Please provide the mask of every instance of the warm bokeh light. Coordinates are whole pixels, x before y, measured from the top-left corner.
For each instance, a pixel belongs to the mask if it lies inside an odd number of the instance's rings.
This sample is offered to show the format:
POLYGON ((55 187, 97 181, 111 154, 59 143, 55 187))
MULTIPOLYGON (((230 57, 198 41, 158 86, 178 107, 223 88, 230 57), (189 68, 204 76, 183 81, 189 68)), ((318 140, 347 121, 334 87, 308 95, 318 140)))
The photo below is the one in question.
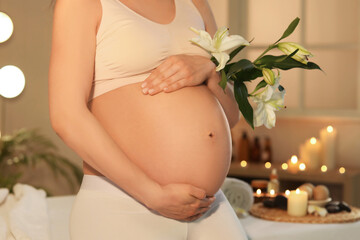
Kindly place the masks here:
POLYGON ((286 190, 285 193, 286 196, 289 196, 290 194, 290 190, 286 190))
POLYGON ((298 161, 298 157, 295 155, 294 154, 291 158, 291 163, 296 164, 298 161))
POLYGON ((242 167, 246 167, 247 165, 247 161, 243 160, 240 162, 240 166, 242 167))
POLYGON ((0 12, 0 43, 7 41, 11 36, 13 32, 13 24, 11 18, 6 14, 2 12, 0 12))
POLYGON ((331 133, 332 131, 333 133, 333 128, 330 124, 327 128, 327 132, 331 133))
POLYGON ((271 163, 270 162, 266 162, 265 164, 265 168, 269 169, 270 167, 271 169, 271 163))
POLYGON ((339 169, 339 173, 342 174, 344 174, 346 170, 345 169, 344 167, 340 167, 339 169))
POLYGON ((275 195, 275 190, 273 189, 270 190, 270 195, 273 196, 275 195))
POLYGON ((321 168, 322 173, 323 172, 327 172, 327 166, 326 165, 322 165, 321 168))
POLYGON ((296 190, 296 194, 300 194, 300 189, 298 187, 296 190))
POLYGON ((287 170, 288 168, 288 164, 287 163, 283 163, 281 166, 281 167, 283 170, 287 170))
POLYGON ((305 163, 300 163, 299 166, 299 170, 303 171, 307 168, 306 167, 305 163))
POLYGON ((310 140, 311 145, 312 144, 316 144, 317 140, 315 137, 312 137, 310 140))
POLYGON ((23 73, 18 67, 11 65, 7 65, 0 69, 0 95, 1 95, 6 98, 13 98, 19 95, 23 90, 25 86, 25 77, 23 73))
POLYGON ((261 195, 262 192, 261 189, 257 189, 256 193, 257 195, 261 195))

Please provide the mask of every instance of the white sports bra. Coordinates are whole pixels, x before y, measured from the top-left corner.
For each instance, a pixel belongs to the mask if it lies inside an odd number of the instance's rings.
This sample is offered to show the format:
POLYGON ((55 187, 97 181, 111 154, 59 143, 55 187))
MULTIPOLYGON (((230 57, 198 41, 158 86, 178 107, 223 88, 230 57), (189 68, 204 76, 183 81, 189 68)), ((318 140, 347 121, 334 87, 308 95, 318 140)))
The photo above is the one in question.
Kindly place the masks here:
POLYGON ((196 7, 191 0, 174 0, 176 11, 175 17, 170 23, 166 24, 157 23, 137 13, 118 0, 100 0, 102 5, 102 19, 97 33, 96 40, 95 73, 91 92, 88 101, 102 94, 125 85, 140 82, 144 80, 149 76, 150 72, 169 56, 177 54, 190 54, 206 56, 210 58, 210 56, 206 51, 190 42, 189 40, 197 35, 189 29, 192 27, 204 30, 205 28, 202 18, 196 7))

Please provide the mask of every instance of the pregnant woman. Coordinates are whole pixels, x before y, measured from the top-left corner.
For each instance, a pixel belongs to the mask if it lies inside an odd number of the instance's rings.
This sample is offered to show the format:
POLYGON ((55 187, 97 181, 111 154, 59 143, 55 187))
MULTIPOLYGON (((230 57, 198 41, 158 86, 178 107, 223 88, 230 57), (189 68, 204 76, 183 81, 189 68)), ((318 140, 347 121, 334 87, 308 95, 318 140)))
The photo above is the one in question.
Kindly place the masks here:
POLYGON ((205 30, 213 35, 217 28, 212 12, 206 0, 57 0, 54 11, 52 47, 49 76, 49 102, 51 123, 56 132, 83 160, 84 177, 72 209, 70 223, 71 238, 76 240, 107 239, 163 240, 194 239, 232 240, 247 239, 233 210, 220 189, 229 168, 231 151, 230 129, 240 118, 235 98, 227 85, 225 93, 218 84, 220 80, 208 53, 188 40, 195 36, 190 27, 205 30))

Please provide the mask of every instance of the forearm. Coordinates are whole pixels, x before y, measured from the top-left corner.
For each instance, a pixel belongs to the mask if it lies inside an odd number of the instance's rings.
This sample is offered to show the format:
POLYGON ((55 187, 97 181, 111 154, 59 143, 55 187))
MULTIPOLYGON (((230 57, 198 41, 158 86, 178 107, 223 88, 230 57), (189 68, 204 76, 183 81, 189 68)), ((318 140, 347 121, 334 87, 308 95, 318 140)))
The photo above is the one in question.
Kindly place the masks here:
POLYGON ((146 200, 158 191, 160 187, 157 183, 148 177, 142 170, 129 160, 125 154, 107 133, 91 112, 86 109, 80 111, 76 114, 63 114, 52 121, 58 124, 53 124, 53 128, 66 144, 71 148, 85 161, 91 166, 108 178, 135 198, 141 202, 146 204, 146 200))
POLYGON ((217 72, 213 71, 213 72, 209 78, 205 82, 207 86, 210 90, 217 98, 222 106, 229 123, 230 128, 234 127, 239 120, 240 116, 240 111, 239 113, 238 105, 234 96, 233 91, 230 86, 230 82, 226 85, 225 92, 224 91, 219 85, 220 79, 221 81, 220 74, 217 72))

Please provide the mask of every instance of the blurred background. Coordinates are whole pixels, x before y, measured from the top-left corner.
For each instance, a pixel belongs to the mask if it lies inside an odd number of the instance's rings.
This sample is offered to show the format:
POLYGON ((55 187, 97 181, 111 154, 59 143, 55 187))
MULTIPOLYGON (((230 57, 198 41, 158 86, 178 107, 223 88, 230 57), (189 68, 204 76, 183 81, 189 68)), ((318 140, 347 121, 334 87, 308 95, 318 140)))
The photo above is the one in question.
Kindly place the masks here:
MULTIPOLYGON (((231 34, 239 34, 248 40, 254 39, 250 47, 243 51, 240 56, 253 60, 265 49, 279 38, 291 21, 297 17, 301 19, 299 26, 286 41, 294 41, 304 46, 315 55, 310 60, 319 64, 325 73, 318 71, 292 70, 288 72, 282 72, 281 84, 285 87, 287 94, 285 98, 286 109, 277 113, 276 127, 270 130, 261 126, 253 131, 243 119, 232 129, 233 141, 233 163, 243 161, 239 157, 240 142, 245 132, 248 139, 250 153, 256 137, 259 141, 260 151, 264 151, 266 137, 271 143, 271 165, 278 166, 288 161, 292 155, 300 155, 299 147, 312 137, 320 139, 320 131, 330 125, 336 130, 335 151, 335 167, 326 173, 322 172, 318 169, 308 170, 308 175, 301 173, 302 178, 295 180, 305 182, 321 174, 328 174, 326 178, 338 179, 340 186, 335 184, 340 195, 351 194, 347 197, 357 202, 360 197, 351 185, 356 185, 360 180, 357 172, 360 168, 360 75, 359 60, 360 38, 360 0, 209 0, 219 26, 229 26, 231 34), (346 170, 345 175, 333 177, 341 166, 346 170)), ((49 139, 58 149, 57 153, 64 157, 76 166, 82 168, 82 160, 62 142, 52 129, 49 120, 47 81, 51 43, 52 11, 50 0, 0 0, 0 12, 6 13, 12 20, 14 28, 12 36, 6 41, 0 43, 0 68, 9 65, 16 65, 25 75, 25 87, 19 95, 12 98, 0 97, 0 128, 2 137, 9 135, 22 128, 31 129, 38 128, 41 135, 49 139)), ((56 177, 47 165, 39 161, 35 168, 24 172, 21 180, 46 187, 53 195, 75 194, 79 186, 73 177, 73 187, 62 174, 56 177)), ((243 176, 250 179, 267 176, 269 169, 265 169, 261 175, 243 176)), ((72 168, 64 167, 64 171, 71 175, 72 168)), ((241 170, 231 172, 241 178, 241 170)), ((4 164, 8 163, 8 157, 2 155, 4 164)), ((0 176, 6 174, 0 169, 0 176)), ((249 157, 248 162, 252 161, 249 157)))

